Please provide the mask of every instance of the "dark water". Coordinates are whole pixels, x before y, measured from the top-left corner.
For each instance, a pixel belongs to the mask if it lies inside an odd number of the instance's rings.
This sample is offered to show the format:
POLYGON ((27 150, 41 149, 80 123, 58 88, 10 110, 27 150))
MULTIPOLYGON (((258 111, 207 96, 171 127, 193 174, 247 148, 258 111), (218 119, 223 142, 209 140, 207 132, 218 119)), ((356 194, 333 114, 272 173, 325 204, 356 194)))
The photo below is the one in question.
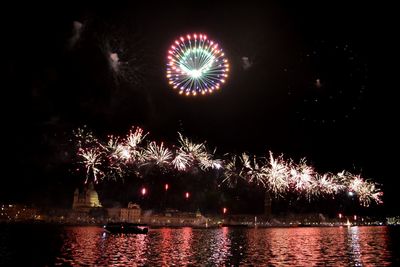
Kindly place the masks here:
POLYGON ((0 225, 0 265, 39 266, 133 266, 197 265, 218 266, 225 265, 292 266, 400 266, 400 228, 378 227, 281 228, 249 229, 234 228, 200 229, 185 228, 173 229, 167 228, 151 229, 147 235, 112 235, 104 233, 101 227, 66 227, 42 225, 0 225))

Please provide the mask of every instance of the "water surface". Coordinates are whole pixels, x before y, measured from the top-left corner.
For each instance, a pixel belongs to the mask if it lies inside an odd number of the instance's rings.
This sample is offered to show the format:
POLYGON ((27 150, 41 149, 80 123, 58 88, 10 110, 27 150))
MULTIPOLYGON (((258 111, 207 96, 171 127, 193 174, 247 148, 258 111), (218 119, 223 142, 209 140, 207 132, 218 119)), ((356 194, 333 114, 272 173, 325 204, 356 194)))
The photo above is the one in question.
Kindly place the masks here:
POLYGON ((147 235, 123 234, 108 234, 100 227, 68 227, 41 225, 0 225, 0 265, 49 266, 137 266, 148 265, 152 266, 169 265, 205 265, 209 266, 234 265, 293 266, 385 266, 400 265, 400 228, 380 227, 331 227, 261 228, 255 229, 222 227, 214 229, 170 228, 151 229, 147 235))

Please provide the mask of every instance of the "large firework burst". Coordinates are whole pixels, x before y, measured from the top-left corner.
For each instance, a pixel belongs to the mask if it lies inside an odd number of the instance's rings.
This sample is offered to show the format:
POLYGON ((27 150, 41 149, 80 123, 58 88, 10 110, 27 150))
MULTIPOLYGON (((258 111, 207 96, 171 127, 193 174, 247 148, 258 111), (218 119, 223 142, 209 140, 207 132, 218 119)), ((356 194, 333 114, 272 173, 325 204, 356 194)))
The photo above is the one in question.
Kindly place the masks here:
POLYGON ((225 81, 228 76, 229 68, 229 64, 224 53, 217 43, 211 40, 204 34, 192 34, 185 37, 181 37, 175 41, 168 52, 167 76, 169 83, 174 89, 178 89, 180 94, 193 95, 211 93, 215 90, 218 90, 225 81))

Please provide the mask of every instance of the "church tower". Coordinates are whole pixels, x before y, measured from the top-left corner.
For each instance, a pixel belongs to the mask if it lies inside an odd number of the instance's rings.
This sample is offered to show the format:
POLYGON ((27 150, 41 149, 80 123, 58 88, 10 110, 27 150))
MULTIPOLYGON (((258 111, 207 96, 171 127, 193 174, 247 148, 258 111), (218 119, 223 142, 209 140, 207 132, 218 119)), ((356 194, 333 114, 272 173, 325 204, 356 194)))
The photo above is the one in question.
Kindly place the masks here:
POLYGON ((90 183, 85 189, 81 191, 77 188, 74 192, 74 196, 72 208, 75 209, 88 210, 92 208, 97 208, 102 207, 102 206, 99 200, 98 195, 94 187, 93 183, 90 183))
POLYGON ((102 207, 102 205, 100 203, 97 192, 95 191, 93 183, 90 183, 87 192, 88 197, 86 199, 86 203, 91 207, 102 207))

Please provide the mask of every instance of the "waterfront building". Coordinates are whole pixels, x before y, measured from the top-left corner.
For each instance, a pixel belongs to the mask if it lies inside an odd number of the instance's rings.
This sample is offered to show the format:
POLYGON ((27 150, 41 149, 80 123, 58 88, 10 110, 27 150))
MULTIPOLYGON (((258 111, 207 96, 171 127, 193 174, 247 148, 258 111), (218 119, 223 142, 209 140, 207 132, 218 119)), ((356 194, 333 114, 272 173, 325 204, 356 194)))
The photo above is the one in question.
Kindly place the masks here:
POLYGON ((72 208, 74 210, 84 211, 88 212, 90 209, 97 208, 101 208, 102 206, 99 200, 98 195, 94 187, 93 183, 90 183, 89 186, 81 191, 77 188, 74 193, 74 196, 72 208))

